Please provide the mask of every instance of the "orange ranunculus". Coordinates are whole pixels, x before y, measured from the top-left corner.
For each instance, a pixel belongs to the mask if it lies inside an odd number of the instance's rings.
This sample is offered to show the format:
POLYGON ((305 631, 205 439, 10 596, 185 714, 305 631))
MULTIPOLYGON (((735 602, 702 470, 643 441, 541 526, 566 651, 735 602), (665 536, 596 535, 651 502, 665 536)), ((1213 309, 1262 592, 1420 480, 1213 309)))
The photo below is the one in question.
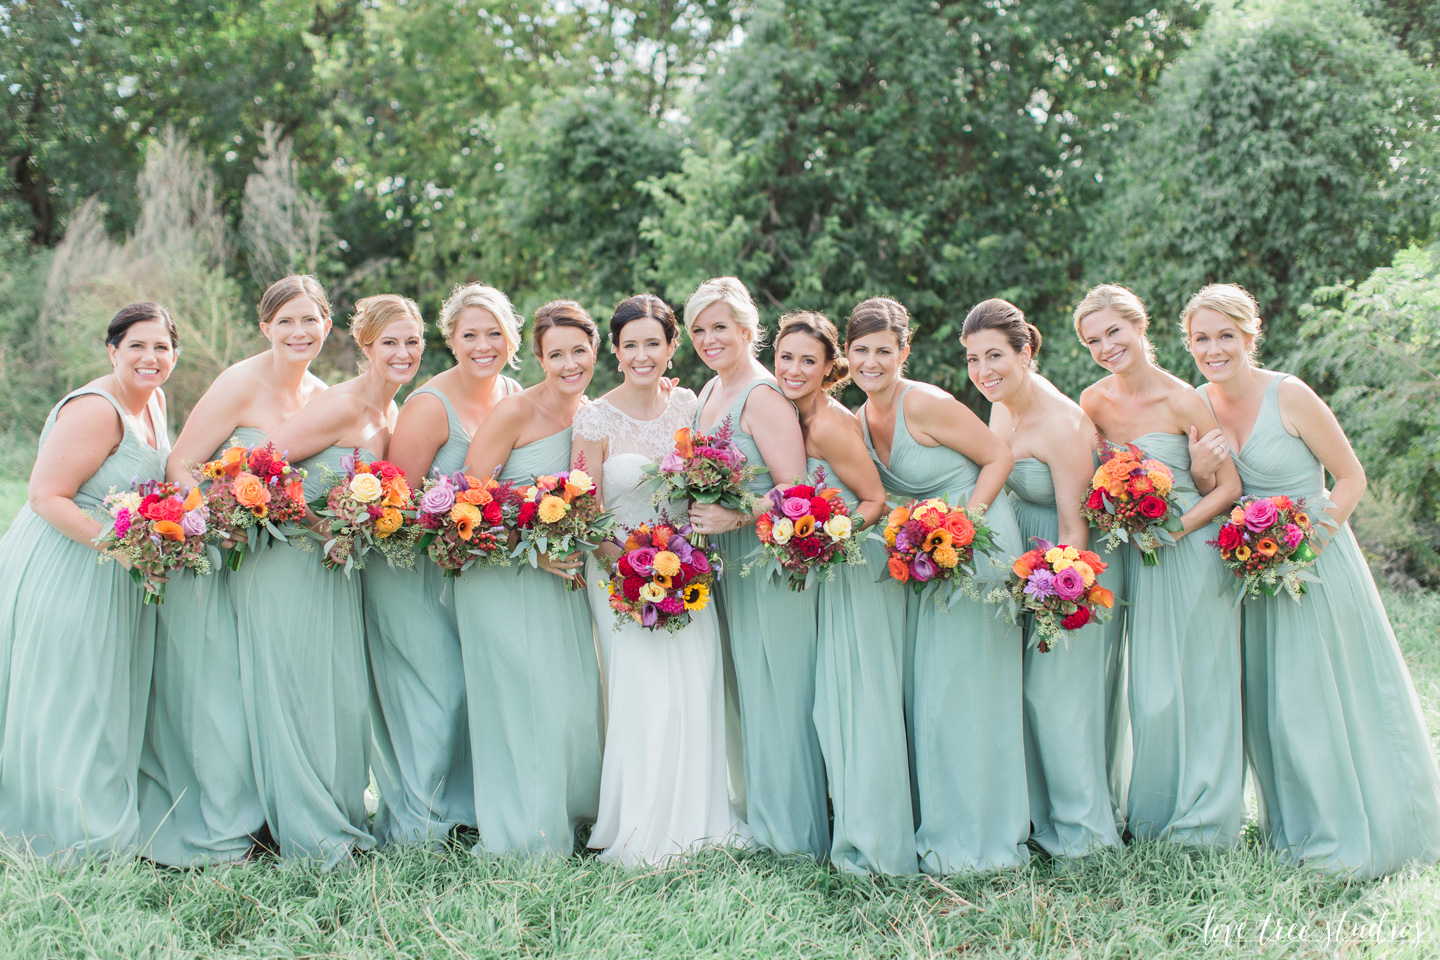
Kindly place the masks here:
POLYGON ((1278 543, 1272 538, 1267 537, 1260 539, 1256 545, 1256 551, 1263 556, 1268 557, 1274 556, 1278 551, 1279 547, 1278 543))
POLYGON ((892 578, 902 583, 907 582, 910 578, 909 566, 902 558, 893 556, 888 559, 888 570, 892 578))
POLYGON ((237 446, 228 448, 223 452, 220 459, 221 471, 224 476, 233 478, 240 472, 246 464, 247 453, 244 447, 237 446))
POLYGON ((163 521, 155 521, 152 530, 167 540, 184 542, 185 535, 180 524, 170 521, 163 521))
POLYGON ((1023 580, 1027 579, 1033 570, 1032 566, 1027 561, 1027 555, 1017 558, 1012 565, 1012 571, 1018 579, 1023 580))
POLYGON ((293 502, 300 503, 304 503, 304 497, 303 480, 295 479, 287 483, 285 489, 285 495, 293 502))
POLYGON ((808 514, 796 520, 794 526, 794 531, 793 536, 796 538, 802 538, 810 535, 814 532, 815 526, 815 520, 813 516, 808 514))
POLYGON ((266 485, 255 475, 245 472, 240 472, 233 480, 233 492, 238 503, 242 506, 252 510, 258 510, 265 507, 271 501, 271 494, 266 485))
POLYGON ((200 506, 204 499, 204 495, 198 487, 193 487, 188 493, 183 503, 183 509, 188 512, 195 509, 200 506))
POLYGON ((396 476, 389 486, 382 501, 382 506, 394 508, 404 508, 408 503, 411 495, 411 491, 408 483, 403 476, 396 476))
POLYGON ((470 488, 478 491, 477 496, 472 502, 476 505, 483 507, 492 502, 494 498, 486 489, 476 486, 470 488))
POLYGON ((1115 601, 1113 592, 1101 586, 1095 585, 1089 590, 1086 597, 1087 601, 1099 606, 1109 609, 1113 608, 1115 601))
POLYGON ((943 528, 951 535, 953 543, 958 547, 968 546, 974 540, 975 530, 973 523, 963 510, 957 509, 946 518, 943 528))
POLYGON ((1072 568, 1080 572, 1087 587, 1094 584, 1096 578, 1095 571, 1085 562, 1077 559, 1072 562, 1072 568))
POLYGON ((691 430, 688 428, 681 428, 674 433, 675 451, 681 458, 688 458, 694 455, 694 451, 691 430))
POLYGON ((953 534, 941 527, 930 532, 926 537, 922 544, 922 549, 928 552, 943 546, 950 546, 954 539, 953 534))
POLYGON ((478 478, 467 474, 465 477, 468 487, 473 488, 480 487, 484 487, 488 488, 493 483, 493 479, 488 481, 482 481, 478 478))

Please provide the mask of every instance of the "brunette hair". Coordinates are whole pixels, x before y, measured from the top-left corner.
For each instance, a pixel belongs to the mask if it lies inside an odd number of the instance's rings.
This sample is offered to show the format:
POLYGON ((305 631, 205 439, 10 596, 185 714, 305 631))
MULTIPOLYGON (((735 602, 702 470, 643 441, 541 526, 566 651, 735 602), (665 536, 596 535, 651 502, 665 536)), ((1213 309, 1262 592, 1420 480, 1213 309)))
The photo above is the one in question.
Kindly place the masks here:
POLYGON ((593 349, 598 349, 599 337, 598 327, 585 309, 576 301, 560 299, 547 302, 535 311, 532 327, 532 349, 537 359, 542 357, 542 345, 544 334, 553 328, 565 326, 579 329, 586 333, 593 349))
POLYGON ((1018 354, 1028 346, 1031 350, 1030 369, 1036 369, 1036 361, 1042 342, 1042 336, 1037 327, 1028 322, 1020 309, 1004 299, 990 298, 972 308, 966 317, 960 338, 962 342, 974 333, 984 330, 993 330, 1002 334, 1012 349, 1018 354))
POLYGON ((332 307, 322 286, 312 275, 290 275, 279 280, 269 286, 262 296, 257 308, 260 323, 269 323, 286 303, 300 296, 307 296, 318 306, 322 319, 331 320, 332 307))
POLYGON ((507 296, 494 287, 479 283, 458 284, 443 304, 438 323, 446 346, 453 349, 453 335, 459 314, 466 308, 473 307, 484 309, 493 315, 499 324, 506 344, 507 352, 506 363, 514 368, 520 366, 517 357, 520 345, 520 320, 507 296))
POLYGON ((609 322, 609 337, 612 345, 618 347, 622 329, 632 321, 647 318, 657 320, 662 326, 667 344, 673 343, 678 335, 678 323, 673 310, 660 298, 651 294, 640 294, 626 299, 617 306, 609 322))
POLYGON ((747 289, 741 281, 733 277, 718 277, 703 282, 686 302, 684 310, 684 322, 687 332, 693 331, 693 326, 700 313, 715 303, 724 303, 737 324, 751 333, 751 355, 758 354, 764 343, 764 329, 760 326, 758 311, 747 289))
POLYGON ((135 324, 152 320, 161 322, 165 326, 173 350, 179 351, 180 341, 177 327, 169 311, 161 305, 151 302, 139 302, 122 307, 108 324, 105 339, 106 346, 119 347, 127 331, 135 324))
POLYGON ((810 311, 796 311, 784 315, 780 319, 775 341, 777 350, 784 337, 792 333, 801 333, 809 336, 820 342, 824 348, 825 362, 834 364, 822 382, 822 387, 829 392, 846 383, 849 378, 849 362, 840 349, 838 331, 834 324, 821 313, 810 311))
POLYGON ((909 346, 911 317, 905 307, 896 300, 886 297, 872 297, 861 302, 852 311, 847 322, 845 337, 845 345, 847 349, 854 341, 877 332, 889 332, 895 335, 902 350, 909 346))

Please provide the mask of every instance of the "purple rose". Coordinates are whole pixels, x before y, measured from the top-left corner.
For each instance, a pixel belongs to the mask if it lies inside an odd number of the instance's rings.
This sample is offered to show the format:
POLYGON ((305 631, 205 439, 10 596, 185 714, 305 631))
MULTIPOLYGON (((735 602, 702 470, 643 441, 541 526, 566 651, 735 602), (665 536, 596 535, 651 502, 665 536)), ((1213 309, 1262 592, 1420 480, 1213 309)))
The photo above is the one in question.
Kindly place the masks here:
POLYGON ((645 602, 642 607, 641 622, 644 627, 651 628, 655 626, 658 619, 658 612, 655 604, 650 602, 645 602))
POLYGON ((1048 570, 1034 570, 1028 577, 1024 591, 1026 595, 1041 601, 1055 595, 1055 576, 1048 570))
POLYGON ((685 469, 685 460, 673 451, 664 456, 661 461, 658 468, 660 473, 682 473, 685 469))
POLYGON ((1262 498, 1254 501, 1244 508, 1245 522, 1248 529, 1254 532, 1261 532, 1275 523, 1278 517, 1278 509, 1272 500, 1268 498, 1262 498))
POLYGON ((711 572, 712 566, 705 552, 700 550, 693 550, 691 557, 688 561, 682 559, 682 563, 687 562, 693 567, 697 574, 702 575, 711 572))
POLYGON ((936 566, 923 554, 917 554, 911 565, 911 575, 916 581, 927 582, 935 576, 936 566))
POLYGON ((652 547, 642 547, 630 552, 627 557, 636 574, 642 577, 648 577, 654 575, 654 561, 658 550, 652 547))
POLYGON ((430 514, 447 514, 455 504, 455 492, 448 481, 434 486, 423 495, 420 506, 423 511, 430 514))
POLYGON ((185 513, 181 522, 181 528, 186 536, 199 536, 205 534, 208 528, 204 508, 198 508, 185 513))
POLYGON ((798 519, 808 515, 810 508, 810 502, 808 498, 791 497, 785 499, 782 508, 785 515, 791 519, 798 519))
POLYGON ((1055 592, 1063 601, 1074 601, 1082 594, 1085 588, 1083 575, 1072 566, 1065 569, 1055 574, 1054 583, 1055 592))

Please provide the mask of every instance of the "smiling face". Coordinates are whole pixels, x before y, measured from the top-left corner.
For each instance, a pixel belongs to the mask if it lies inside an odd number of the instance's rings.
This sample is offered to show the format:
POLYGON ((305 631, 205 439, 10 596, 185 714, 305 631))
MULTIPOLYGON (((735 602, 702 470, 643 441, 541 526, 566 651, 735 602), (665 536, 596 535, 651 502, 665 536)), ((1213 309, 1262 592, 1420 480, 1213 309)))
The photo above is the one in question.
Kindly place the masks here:
POLYGON ((587 332, 577 327, 565 325, 556 325, 544 330, 539 359, 547 382, 568 396, 582 394, 587 387, 593 374, 595 359, 595 348, 587 332))
POLYGON ((964 341, 969 379, 990 402, 1003 402, 1022 386, 1030 368, 1031 352, 1029 346, 1017 353, 1000 330, 985 329, 969 334, 964 341))
POLYGON ((641 317, 630 321, 621 328, 618 343, 611 347, 617 358, 620 370, 629 384, 638 387, 651 387, 658 383, 676 349, 677 343, 666 341, 664 325, 659 320, 649 317, 641 317))
POLYGON ((477 306, 469 306, 457 313, 451 339, 451 349, 458 366, 465 375, 486 379, 495 376, 509 359, 509 349, 501 323, 490 310, 477 306))
POLYGON ((900 378, 904 362, 909 352, 908 346, 902 350, 897 336, 891 331, 878 331, 848 342, 846 354, 853 379, 868 395, 882 391, 891 386, 900 378))
POLYGON ((1079 330, 1082 341, 1097 364, 1111 373, 1120 374, 1140 363, 1144 363, 1147 355, 1145 338, 1138 325, 1122 316, 1112 308, 1106 307, 1082 318, 1079 324, 1079 330))
POLYGON ((331 328, 331 320, 326 318, 314 300, 305 295, 299 295, 284 303, 269 321, 262 321, 260 325, 262 333, 271 344, 273 352, 288 361, 308 364, 318 355, 331 328))
POLYGON ((751 332, 734 320, 729 306, 723 302, 716 302, 707 307, 698 314, 690 327, 690 334, 696 350, 705 365, 716 372, 731 368, 743 359, 748 359, 751 354, 751 332))
POLYGON ((790 400, 798 400, 824 390, 825 381, 834 367, 834 360, 826 361, 826 347, 823 341, 803 331, 796 331, 787 334, 778 341, 775 350, 775 374, 784 395, 790 400))
POLYGON ((410 382, 418 371, 424 344, 421 322, 411 317, 401 316, 389 323, 371 344, 362 348, 373 370, 387 381, 398 386, 410 382))
POLYGON ((125 331, 118 345, 108 345, 108 353, 117 379, 127 388, 138 390, 153 390, 164 383, 172 371, 175 361, 175 352, 166 323, 159 320, 143 320, 130 325, 125 331))
POLYGON ((1188 333, 1187 346, 1201 373, 1211 382, 1223 383, 1246 371, 1251 362, 1249 355, 1256 338, 1244 333, 1233 320, 1216 310, 1202 307, 1191 312, 1187 323, 1188 333))

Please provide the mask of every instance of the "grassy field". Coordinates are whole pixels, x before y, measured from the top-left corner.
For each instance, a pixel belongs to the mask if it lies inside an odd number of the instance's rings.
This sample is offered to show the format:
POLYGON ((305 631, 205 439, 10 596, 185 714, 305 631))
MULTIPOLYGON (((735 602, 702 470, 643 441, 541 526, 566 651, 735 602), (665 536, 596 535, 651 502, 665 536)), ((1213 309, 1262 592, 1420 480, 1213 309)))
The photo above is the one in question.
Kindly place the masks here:
POLYGON ((8 529, 16 514, 26 502, 28 479, 0 476, 0 536, 8 529))
MULTIPOLYGON (((353 870, 327 874, 302 866, 269 864, 180 873, 139 863, 91 864, 63 872, 0 853, 0 960, 60 957, 204 958, 785 957, 1085 957, 1433 957, 1440 953, 1440 867, 1414 871, 1369 884, 1290 869, 1253 844, 1233 851, 1196 851, 1145 843, 1058 868, 1038 857, 1026 869, 979 877, 877 879, 844 877, 802 859, 716 851, 664 870, 632 871, 599 864, 592 857, 542 864, 475 859, 459 848, 394 850, 364 857, 353 870)), ((1440 595, 1385 595, 1433 732, 1440 726, 1440 595)), ((6 524, 23 499, 23 483, 0 483, 0 524, 6 524)))

